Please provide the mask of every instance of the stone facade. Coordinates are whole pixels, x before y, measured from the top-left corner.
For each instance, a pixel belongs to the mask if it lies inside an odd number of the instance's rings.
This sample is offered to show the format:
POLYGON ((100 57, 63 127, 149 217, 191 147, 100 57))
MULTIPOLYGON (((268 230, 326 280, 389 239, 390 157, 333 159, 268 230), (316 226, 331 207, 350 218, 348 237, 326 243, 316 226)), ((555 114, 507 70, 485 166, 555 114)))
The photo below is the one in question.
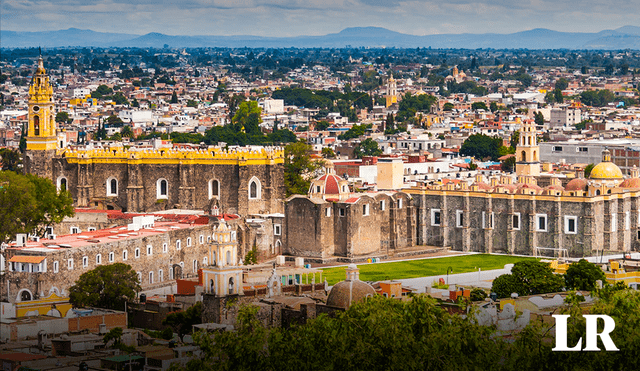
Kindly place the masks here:
POLYGON ((38 242, 28 242, 25 248, 11 247, 6 250, 7 268, 5 281, 8 285, 2 288, 2 299, 12 303, 44 297, 53 292, 63 296, 68 295, 68 288, 74 284, 82 274, 100 265, 116 263, 127 263, 140 275, 142 290, 174 285, 176 278, 196 277, 199 268, 208 264, 209 247, 212 239, 212 225, 208 225, 208 217, 204 224, 169 222, 156 223, 153 229, 145 229, 135 232, 115 228, 59 237, 55 240, 42 239, 38 242), (26 260, 22 257, 45 257, 39 264, 17 263, 10 260, 26 260))
POLYGON ((314 258, 327 258, 332 256, 349 257, 364 256, 374 254, 387 253, 394 250, 416 245, 416 214, 409 194, 399 192, 395 193, 358 194, 344 201, 334 201, 295 195, 285 201, 285 235, 284 250, 286 254, 314 258))

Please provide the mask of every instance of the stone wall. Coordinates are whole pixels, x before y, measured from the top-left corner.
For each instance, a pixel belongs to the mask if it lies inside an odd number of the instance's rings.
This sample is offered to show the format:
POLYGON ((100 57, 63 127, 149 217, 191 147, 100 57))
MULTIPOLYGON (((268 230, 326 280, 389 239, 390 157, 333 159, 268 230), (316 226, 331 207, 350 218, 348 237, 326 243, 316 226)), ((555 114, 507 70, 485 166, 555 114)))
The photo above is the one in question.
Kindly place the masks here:
POLYGON ((154 211, 176 208, 210 211, 215 201, 224 213, 237 213, 243 215, 254 213, 283 213, 282 200, 284 196, 284 168, 282 164, 264 165, 208 165, 202 164, 188 165, 167 163, 147 164, 130 164, 112 162, 84 164, 70 163, 63 157, 55 157, 53 161, 52 179, 55 184, 60 177, 66 177, 68 188, 78 207, 95 207, 104 202, 112 208, 135 212, 154 211), (261 186, 261 197, 257 199, 249 199, 249 183, 253 180, 257 180, 261 186), (117 195, 107 195, 107 180, 117 179, 117 195), (219 185, 218 196, 209 197, 209 184, 210 180, 217 180, 219 185), (158 188, 160 179, 167 180, 167 196, 159 195, 158 188))

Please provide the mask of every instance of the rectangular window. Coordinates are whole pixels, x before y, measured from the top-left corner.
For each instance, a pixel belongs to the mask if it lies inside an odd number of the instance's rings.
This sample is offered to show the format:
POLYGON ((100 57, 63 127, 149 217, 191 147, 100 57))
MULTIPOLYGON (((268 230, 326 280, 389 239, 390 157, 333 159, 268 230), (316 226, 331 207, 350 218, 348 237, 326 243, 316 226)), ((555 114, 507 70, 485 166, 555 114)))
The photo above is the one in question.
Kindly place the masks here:
POLYGON ((178 240, 176 242, 176 250, 181 250, 181 242, 182 241, 178 240))
POLYGON ((490 229, 494 228, 493 227, 494 218, 494 214, 492 211, 490 214, 485 212, 482 212, 482 220, 483 228, 490 229))
POLYGON ((577 152, 588 152, 588 147, 577 147, 577 152))
POLYGON ((611 214, 610 224, 611 222, 610 231, 612 232, 616 232, 617 230, 617 213, 616 213, 611 214))
POLYGON ((59 263, 58 261, 54 261, 53 266, 53 271, 54 273, 58 273, 59 269, 59 263))
POLYGON ((73 268, 73 259, 71 258, 72 259, 68 259, 68 270, 72 270, 73 268))
POLYGON ((331 215, 331 209, 332 208, 328 207, 325 209, 325 213, 326 217, 330 217, 331 215))
POLYGON ((97 254, 96 257, 96 264, 101 264, 101 254, 97 254))
POLYGON ((86 230, 89 231, 96 231, 96 228, 94 227, 90 227, 86 230))
POLYGON ((191 237, 188 237, 187 240, 187 247, 189 247, 193 244, 192 243, 191 237))
POLYGON ((77 227, 71 227, 70 229, 70 233, 73 234, 77 234, 81 233, 80 229, 77 227))
POLYGON ((147 245, 147 255, 152 255, 153 253, 153 249, 152 245, 147 245))
POLYGON ((398 199, 397 206, 398 204, 398 209, 401 209, 403 204, 402 201, 402 199, 398 199))
POLYGON ((576 234, 577 232, 577 217, 575 216, 565 216, 565 227, 564 225, 565 234, 576 234))
POLYGON ((123 261, 126 261, 128 257, 128 253, 127 250, 124 250, 123 253, 123 261))
POLYGON ((136 248, 134 252, 134 254, 135 258, 139 258, 140 256, 140 249, 138 248, 136 248))
POLYGON ((363 204, 363 216, 368 216, 369 214, 369 204, 365 204, 364 206, 363 204))
POLYGON ((463 227, 464 221, 464 214, 463 210, 457 210, 456 213, 456 227, 461 228, 463 227))
POLYGON ((168 251, 168 245, 167 243, 163 243, 162 247, 163 253, 167 253, 168 251))
POLYGON ((564 147, 558 146, 554 146, 553 149, 554 152, 562 152, 563 148, 564 147))
POLYGON ((200 235, 199 238, 199 242, 200 244, 204 244, 204 235, 200 235))
POLYGON ((162 282, 164 281, 163 270, 161 269, 158 271, 159 275, 159 281, 162 282))
POLYGON ((108 256, 109 263, 115 262, 114 261, 114 253, 112 252, 110 252, 108 256))
POLYGON ((547 230, 547 215, 545 214, 536 214, 536 231, 546 232, 547 230))
POLYGON ((515 230, 520 230, 520 226, 521 214, 519 213, 513 213, 512 218, 512 229, 515 230))
POLYGON ((153 272, 149 272, 149 284, 153 284, 154 283, 153 276, 153 272))
POLYGON ((87 258, 86 256, 82 258, 82 262, 83 268, 89 267, 88 266, 88 256, 87 258))
POLYGON ((383 211, 385 210, 385 200, 381 200, 380 203, 380 210, 383 211))
POLYGON ((441 224, 441 210, 439 209, 431 209, 431 225, 434 226, 440 226, 441 224))
POLYGON ((274 227, 274 235, 280 236, 281 234, 281 225, 279 224, 275 224, 274 227))
POLYGON ((625 230, 629 230, 630 229, 631 221, 630 216, 630 212, 628 211, 626 212, 625 213, 625 230))
POLYGON ((341 208, 340 207, 339 212, 340 217, 344 217, 346 213, 345 209, 343 208, 341 208))

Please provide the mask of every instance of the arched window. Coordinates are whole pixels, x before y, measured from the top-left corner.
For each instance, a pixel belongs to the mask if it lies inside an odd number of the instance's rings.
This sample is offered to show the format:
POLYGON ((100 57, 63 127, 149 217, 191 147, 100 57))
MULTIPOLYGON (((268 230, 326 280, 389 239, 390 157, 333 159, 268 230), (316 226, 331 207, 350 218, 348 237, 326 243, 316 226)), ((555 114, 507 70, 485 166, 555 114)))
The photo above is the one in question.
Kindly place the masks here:
POLYGON ((57 180, 57 187, 58 191, 66 191, 68 188, 67 184, 67 180, 66 178, 61 176, 57 180))
POLYGON ((210 281, 210 292, 213 293, 215 292, 215 288, 214 281, 212 278, 210 281))
POLYGON ((27 290, 23 290, 20 295, 20 301, 30 301, 32 300, 32 296, 30 292, 27 290))
POLYGON ((209 199, 215 198, 219 198, 220 195, 219 182, 218 180, 210 180, 209 183, 209 199))
POLYGON ((158 179, 157 184, 157 198, 160 199, 164 199, 168 198, 168 183, 166 179, 158 179))
POLYGON ((35 115, 33 120, 34 124, 34 135, 38 136, 39 135, 40 135, 40 122, 39 116, 35 115))
POLYGON ((523 151, 521 153, 521 161, 526 162, 526 153, 527 152, 523 151))
POLYGON ((532 161, 537 161, 537 151, 533 151, 533 157, 532 161))
POLYGON ((231 253, 232 252, 228 251, 226 253, 226 260, 225 265, 232 265, 231 260, 231 253))
POLYGON ((212 264, 210 265, 215 266, 216 264, 216 255, 215 251, 212 251, 212 264))
POLYGON ((118 194, 118 180, 113 177, 111 177, 107 179, 107 196, 117 196, 118 194))
POLYGON ((194 259, 193 262, 193 271, 195 274, 198 270, 198 261, 194 259))
POLYGON ((261 199, 261 184, 258 178, 254 177, 250 180, 249 185, 249 199, 261 199))
POLYGON ((204 257, 203 259, 203 263, 202 263, 204 267, 205 265, 205 268, 208 264, 208 257, 204 257))
POLYGON ((228 287, 229 289, 229 293, 231 296, 234 292, 234 282, 233 277, 230 277, 229 279, 229 283, 228 287))

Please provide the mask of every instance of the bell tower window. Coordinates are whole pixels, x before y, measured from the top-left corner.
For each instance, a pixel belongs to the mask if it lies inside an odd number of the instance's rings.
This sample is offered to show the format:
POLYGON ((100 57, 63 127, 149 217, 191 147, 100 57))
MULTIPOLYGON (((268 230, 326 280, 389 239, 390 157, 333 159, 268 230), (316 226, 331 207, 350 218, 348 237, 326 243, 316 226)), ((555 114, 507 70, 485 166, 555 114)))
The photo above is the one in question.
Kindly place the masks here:
POLYGON ((33 120, 34 124, 34 135, 38 136, 39 134, 40 136, 40 121, 39 116, 35 115, 33 120))

